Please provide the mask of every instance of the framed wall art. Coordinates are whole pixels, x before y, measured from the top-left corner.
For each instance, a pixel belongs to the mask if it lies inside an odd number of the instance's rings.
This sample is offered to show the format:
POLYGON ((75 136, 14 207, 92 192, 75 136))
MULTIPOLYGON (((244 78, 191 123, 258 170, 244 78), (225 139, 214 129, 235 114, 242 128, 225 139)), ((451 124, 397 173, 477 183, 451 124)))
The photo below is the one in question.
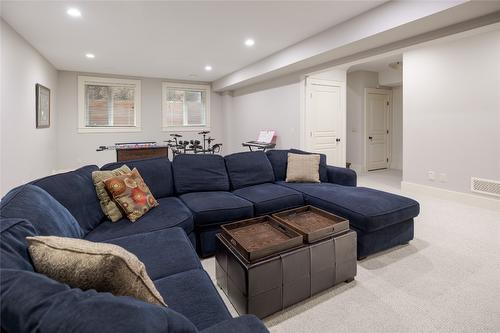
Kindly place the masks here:
POLYGON ((46 128, 50 127, 50 89, 40 84, 36 84, 36 128, 46 128))

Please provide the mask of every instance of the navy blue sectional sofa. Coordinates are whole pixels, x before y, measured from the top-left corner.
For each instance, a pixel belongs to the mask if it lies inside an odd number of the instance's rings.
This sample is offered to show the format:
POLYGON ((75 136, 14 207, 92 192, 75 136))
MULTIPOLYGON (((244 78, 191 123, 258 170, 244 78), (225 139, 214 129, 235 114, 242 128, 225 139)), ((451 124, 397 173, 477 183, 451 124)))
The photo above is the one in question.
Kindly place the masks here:
MULTIPOLYGON (((351 226, 358 234, 358 256, 365 256, 410 241, 413 237, 413 218, 419 214, 419 204, 411 199, 366 188, 356 187, 356 173, 349 169, 327 166, 325 156, 321 156, 320 175, 321 183, 314 184, 285 183, 288 152, 305 153, 297 150, 273 150, 266 152, 244 152, 223 157, 216 155, 179 155, 172 162, 163 158, 126 162, 130 168, 137 168, 160 205, 134 223, 124 219, 114 223, 106 219, 101 209, 90 175, 98 166, 86 166, 76 170, 39 179, 10 191, 0 202, 1 261, 1 328, 8 332, 91 332, 256 332, 267 331, 262 322, 252 315, 232 318, 207 274, 202 268, 196 252, 203 257, 215 253, 215 235, 224 223, 310 204, 343 216, 350 220, 351 226), (28 253, 25 238, 34 235, 50 235, 81 238, 93 241, 117 244, 134 253, 145 265, 149 275, 169 306, 165 308, 145 303, 129 297, 115 297, 110 294, 74 289, 35 272, 28 253)), ((110 163, 100 169, 107 170, 118 168, 124 163, 110 163)))

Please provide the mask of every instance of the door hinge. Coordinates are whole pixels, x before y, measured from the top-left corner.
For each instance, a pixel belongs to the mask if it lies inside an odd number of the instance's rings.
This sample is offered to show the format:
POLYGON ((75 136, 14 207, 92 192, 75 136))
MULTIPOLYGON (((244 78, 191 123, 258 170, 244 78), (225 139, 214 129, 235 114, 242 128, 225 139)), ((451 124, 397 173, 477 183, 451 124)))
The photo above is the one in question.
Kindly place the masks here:
POLYGON ((386 105, 389 106, 389 101, 388 102, 387 100, 386 105))
POLYGON ((389 162, 389 160, 390 159, 386 158, 386 162, 389 162))
POLYGON ((387 134, 389 134, 389 130, 387 130, 387 134))

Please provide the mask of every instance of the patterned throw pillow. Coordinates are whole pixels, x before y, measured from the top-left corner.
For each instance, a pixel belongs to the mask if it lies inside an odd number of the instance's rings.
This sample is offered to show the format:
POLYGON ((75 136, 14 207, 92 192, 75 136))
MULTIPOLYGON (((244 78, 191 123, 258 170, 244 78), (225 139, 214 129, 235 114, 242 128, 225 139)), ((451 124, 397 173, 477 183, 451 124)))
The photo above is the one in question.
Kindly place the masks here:
POLYGON ((286 182, 306 182, 319 183, 320 181, 319 173, 320 155, 314 154, 306 154, 308 155, 288 153, 288 158, 286 182))
POLYGON ((144 264, 133 254, 119 246, 112 244, 91 242, 81 239, 51 236, 39 236, 35 237, 25 237, 29 245, 28 249, 36 271, 67 285, 84 290, 94 289, 99 292, 109 292, 116 296, 131 296, 148 303, 166 306, 164 300, 147 273, 144 264))
POLYGON ((104 181, 105 180, 115 176, 126 174, 131 172, 128 166, 124 165, 119 168, 112 170, 96 171, 92 172, 92 177, 96 192, 100 202, 101 207, 106 216, 113 222, 120 220, 123 216, 120 209, 112 199, 106 189, 104 181))
POLYGON ((115 202, 119 205, 130 221, 134 222, 146 213, 152 208, 159 205, 153 196, 136 168, 135 168, 129 173, 109 178, 104 181, 106 188, 111 194, 115 202))

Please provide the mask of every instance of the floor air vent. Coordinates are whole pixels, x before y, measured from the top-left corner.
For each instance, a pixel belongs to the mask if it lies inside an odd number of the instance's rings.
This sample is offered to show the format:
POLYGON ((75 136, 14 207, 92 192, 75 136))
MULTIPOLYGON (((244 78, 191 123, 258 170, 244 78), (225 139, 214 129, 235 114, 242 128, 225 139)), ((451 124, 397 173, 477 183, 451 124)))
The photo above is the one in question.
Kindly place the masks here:
POLYGON ((471 191, 479 193, 492 195, 500 197, 500 181, 496 181, 492 180, 484 179, 473 177, 471 177, 471 191))

